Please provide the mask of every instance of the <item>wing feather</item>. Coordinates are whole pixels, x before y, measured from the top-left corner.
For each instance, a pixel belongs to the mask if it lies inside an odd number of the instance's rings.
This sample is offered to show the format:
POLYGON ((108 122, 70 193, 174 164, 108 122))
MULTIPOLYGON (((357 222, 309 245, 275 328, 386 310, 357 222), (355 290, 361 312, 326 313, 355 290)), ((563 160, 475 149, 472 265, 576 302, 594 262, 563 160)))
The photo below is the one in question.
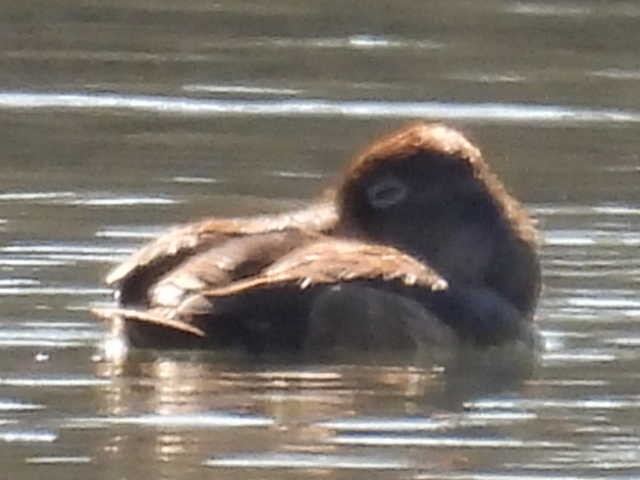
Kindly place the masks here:
POLYGON ((236 280, 259 274, 263 269, 288 252, 312 240, 318 236, 294 230, 251 235, 230 239, 191 257, 165 275, 150 289, 149 296, 151 305, 157 306, 174 307, 188 294, 229 284, 236 280))
MULTIPOLYGON (((333 203, 319 203, 300 211, 275 215, 268 215, 244 218, 224 219, 213 218, 193 223, 173 229, 135 252, 122 263, 114 268, 106 277, 106 282, 111 285, 119 283, 121 304, 148 304, 147 297, 149 288, 168 272, 172 271, 183 262, 200 253, 213 248, 235 238, 260 234, 290 231, 311 232, 320 232, 331 228, 335 223, 337 216, 333 203)), ((213 283, 220 283, 226 278, 223 276, 213 283)))
POLYGON ((169 309, 163 309, 159 308, 147 310, 141 310, 121 308, 93 308, 90 312, 98 317, 109 321, 120 320, 134 321, 147 323, 166 328, 179 331, 200 337, 205 337, 205 332, 197 327, 181 320, 170 318, 175 312, 169 309))
POLYGON ((324 238, 291 252, 262 271, 259 275, 233 282, 228 285, 202 291, 186 299, 178 308, 180 315, 188 315, 192 312, 202 313, 204 305, 209 305, 215 310, 215 303, 207 300, 241 294, 254 289, 283 287, 289 285, 295 285, 302 290, 318 285, 325 285, 356 281, 375 281, 392 282, 408 287, 415 287, 434 291, 448 289, 447 281, 429 267, 416 259, 391 247, 376 245, 355 241, 324 238))
MULTIPOLYGON (((175 271, 167 275, 165 285, 189 286, 190 291, 175 302, 157 303, 147 310, 128 308, 96 309, 93 313, 102 318, 146 323, 199 337, 215 337, 218 329, 225 329, 226 322, 239 320, 244 321, 244 315, 252 312, 259 315, 264 313, 249 306, 248 301, 259 298, 261 302, 276 304, 283 299, 281 292, 289 299, 298 292, 309 291, 312 287, 350 282, 365 282, 373 284, 374 288, 394 290, 403 289, 427 291, 447 290, 448 284, 443 278, 428 266, 416 259, 393 248, 349 240, 315 236, 306 238, 307 242, 283 255, 281 251, 271 253, 272 262, 254 274, 224 285, 208 288, 205 280, 207 267, 225 261, 220 254, 220 249, 215 248, 189 260, 175 271), (196 280, 182 280, 192 274, 196 280), (224 324, 209 323, 226 319, 224 324)), ((274 245, 274 234, 268 234, 263 237, 270 240, 255 248, 252 253, 259 257, 261 249, 268 249, 274 245)), ((243 247, 237 247, 238 258, 248 258, 243 247)))

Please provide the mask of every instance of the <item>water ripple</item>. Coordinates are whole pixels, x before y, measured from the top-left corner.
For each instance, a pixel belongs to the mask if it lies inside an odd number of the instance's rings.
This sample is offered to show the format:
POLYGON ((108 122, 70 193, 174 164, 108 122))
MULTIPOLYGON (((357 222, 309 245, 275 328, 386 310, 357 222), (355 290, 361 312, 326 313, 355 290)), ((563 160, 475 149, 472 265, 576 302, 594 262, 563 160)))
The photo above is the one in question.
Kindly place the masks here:
POLYGON ((10 288, 0 288, 0 295, 13 296, 49 295, 53 296, 64 295, 77 296, 79 295, 86 296, 107 295, 113 292, 111 289, 103 288, 91 288, 76 286, 71 286, 67 287, 48 287, 10 288))
POLYGON ((53 191, 51 192, 10 192, 0 193, 0 201, 37 201, 58 199, 75 198, 77 193, 68 191, 53 191))
POLYGON ((116 253, 128 253, 127 249, 115 247, 102 247, 90 245, 77 245, 52 243, 50 244, 19 244, 0 247, 0 252, 11 253, 28 253, 51 254, 57 254, 62 253, 78 255, 90 255, 116 253))
POLYGON ((0 431, 0 442, 11 443, 52 443, 58 438, 58 434, 48 431, 0 431))
MULTIPOLYGON (((110 263, 131 253, 133 248, 111 246, 103 247, 82 244, 48 243, 39 244, 27 242, 0 247, 0 266, 57 266, 74 265, 80 262, 91 263, 110 263)), ((44 285, 38 280, 27 278, 11 278, 0 281, 0 294, 7 295, 17 295, 40 294, 50 295, 61 294, 71 294, 87 295, 104 293, 104 290, 84 286, 66 285, 44 285)))
MULTIPOLYGON (((238 49, 313 50, 382 50, 395 49, 436 50, 444 47, 443 43, 430 40, 376 35, 352 35, 350 36, 320 37, 258 37, 226 39, 222 43, 225 50, 238 49)), ((4 51, 3 56, 8 58, 33 61, 54 60, 61 62, 70 61, 124 62, 139 63, 145 62, 162 63, 200 63, 209 62, 217 56, 215 52, 200 53, 196 52, 188 53, 184 51, 174 52, 135 52, 123 50, 98 51, 78 48, 61 51, 54 49, 17 49, 4 51)), ((218 91, 230 89, 238 93, 252 93, 269 94, 285 92, 290 89, 283 89, 222 85, 217 87, 218 91)), ((201 87, 197 84, 192 87, 201 87)))
POLYGON ((66 426, 70 428, 92 428, 111 425, 130 425, 175 428, 231 428, 254 427, 268 427, 274 425, 274 419, 267 417, 255 415, 242 415, 212 412, 214 413, 191 414, 181 415, 177 414, 173 415, 153 414, 134 416, 77 418, 71 420, 66 426))
POLYGON ((386 447, 390 446, 401 447, 428 447, 451 448, 506 448, 519 449, 534 448, 547 449, 570 448, 575 447, 575 443, 559 441, 526 440, 510 438, 489 438, 441 437, 396 436, 360 434, 354 434, 336 437, 329 442, 339 445, 360 446, 373 446, 386 447))
POLYGON ((535 123, 557 122, 581 124, 606 123, 640 123, 640 112, 611 109, 594 109, 552 105, 496 103, 467 104, 440 102, 406 102, 312 99, 261 101, 206 99, 152 95, 125 95, 94 93, 55 93, 12 91, 1 91, 0 96, 0 109, 113 109, 186 115, 253 115, 257 116, 352 117, 377 118, 436 118, 442 120, 472 120, 535 123))
POLYGON ((411 467, 410 463, 388 459, 372 458, 367 456, 296 453, 276 453, 272 454, 260 454, 238 455, 224 457, 207 460, 204 464, 210 467, 233 468, 257 468, 266 469, 270 468, 321 469, 391 470, 406 469, 411 467))
POLYGON ((182 86, 182 90, 189 92, 221 93, 238 94, 261 95, 289 95, 293 96, 301 93, 301 90, 285 88, 262 87, 256 86, 224 85, 219 85, 213 84, 209 85, 205 84, 190 84, 182 86))
POLYGON ((91 457, 79 456, 43 456, 39 457, 29 457, 24 460, 28 464, 48 465, 57 464, 86 464, 91 462, 91 457))
POLYGON ((421 474, 415 477, 418 480, 442 480, 444 477, 447 480, 542 480, 628 480, 632 477, 626 476, 612 476, 608 475, 604 476, 582 475, 551 475, 545 467, 545 471, 539 474, 535 473, 523 473, 519 471, 513 471, 506 473, 452 473, 444 476, 440 473, 434 474, 421 474))
POLYGON ((154 197, 119 197, 115 198, 90 198, 73 200, 61 202, 68 205, 99 206, 130 206, 163 205, 167 205, 179 203, 179 201, 174 199, 154 197))
POLYGON ((9 386, 32 387, 88 387, 110 385, 110 380, 87 377, 59 376, 59 377, 9 377, 0 377, 0 386, 9 386))
POLYGON ((34 410, 39 410, 44 408, 44 406, 39 404, 27 403, 22 402, 13 400, 4 400, 0 399, 0 411, 5 412, 23 411, 34 410))
POLYGON ((401 432, 408 433, 435 432, 465 427, 475 427, 507 423, 511 424, 522 421, 528 421, 537 417, 534 413, 518 411, 471 411, 461 415, 447 415, 440 418, 406 418, 388 419, 376 417, 372 418, 354 418, 333 420, 319 423, 318 426, 340 432, 397 433, 401 432))
MULTIPOLYGON (((102 338, 103 332, 97 328, 90 328, 86 325, 70 328, 62 326, 54 325, 35 327, 28 327, 21 323, 12 328, 4 327, 0 328, 0 347, 58 347, 56 348, 81 346, 96 342, 102 338)), ((0 410, 2 410, 2 403, 0 403, 0 410)))
POLYGON ((581 18, 592 14, 593 9, 588 6, 582 6, 577 4, 573 5, 558 5, 535 2, 518 2, 509 7, 508 10, 515 14, 538 16, 565 17, 577 17, 581 18))
POLYGON ((163 197, 141 196, 122 196, 118 197, 102 196, 98 194, 90 192, 50 191, 52 192, 6 192, 0 194, 0 201, 9 202, 29 202, 37 204, 56 205, 85 206, 136 206, 159 205, 168 205, 180 203, 179 200, 163 197))

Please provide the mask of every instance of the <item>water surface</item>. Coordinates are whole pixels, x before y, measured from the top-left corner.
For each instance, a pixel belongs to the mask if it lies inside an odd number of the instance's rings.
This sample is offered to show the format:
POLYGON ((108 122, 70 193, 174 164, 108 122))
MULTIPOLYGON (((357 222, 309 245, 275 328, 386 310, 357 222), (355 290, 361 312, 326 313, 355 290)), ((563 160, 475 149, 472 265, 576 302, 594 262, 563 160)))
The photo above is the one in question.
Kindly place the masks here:
POLYGON ((637 478, 640 467, 638 284, 640 278, 639 135, 640 68, 638 56, 640 8, 633 2, 400 1, 391 3, 349 2, 188 2, 107 0, 74 5, 60 1, 4 4, 0 24, 0 110, 2 149, 0 188, 0 463, 12 478, 284 478, 547 479, 637 478), (320 365, 286 361, 259 362, 209 353, 136 352, 123 363, 106 360, 102 347, 112 345, 105 327, 88 316, 88 307, 111 303, 110 291, 100 281, 106 271, 142 243, 174 223, 209 215, 253 214, 299 206, 337 177, 346 160, 371 139, 412 119, 444 120, 464 130, 479 143, 496 171, 540 220, 545 288, 537 316, 547 348, 533 377, 509 383, 491 371, 446 372, 436 366, 351 362, 320 365))

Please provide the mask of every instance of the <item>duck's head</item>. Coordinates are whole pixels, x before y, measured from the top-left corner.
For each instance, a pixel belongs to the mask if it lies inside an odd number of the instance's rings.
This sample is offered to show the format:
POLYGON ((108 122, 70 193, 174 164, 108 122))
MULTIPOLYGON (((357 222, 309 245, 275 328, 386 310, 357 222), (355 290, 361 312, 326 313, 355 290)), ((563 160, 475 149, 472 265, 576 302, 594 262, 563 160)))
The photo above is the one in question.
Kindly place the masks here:
POLYGON ((533 250, 535 242, 535 227, 524 210, 491 172, 478 149, 459 131, 441 124, 418 123, 409 126, 373 144, 351 163, 337 192, 337 201, 341 230, 351 235, 403 249, 427 262, 448 279, 459 279, 468 283, 483 283, 496 262, 496 258, 507 251, 512 252, 521 244, 523 250, 533 250))

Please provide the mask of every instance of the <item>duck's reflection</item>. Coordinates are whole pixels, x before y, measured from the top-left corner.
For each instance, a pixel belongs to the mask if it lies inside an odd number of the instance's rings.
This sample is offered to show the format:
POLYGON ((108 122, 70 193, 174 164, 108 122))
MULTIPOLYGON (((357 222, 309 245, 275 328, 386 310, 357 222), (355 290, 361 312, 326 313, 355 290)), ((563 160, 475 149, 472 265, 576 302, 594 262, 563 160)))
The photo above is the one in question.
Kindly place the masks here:
MULTIPOLYGON (((289 363, 286 358, 269 358, 260 363, 255 360, 224 354, 184 352, 165 353, 139 350, 118 361, 103 361, 96 364, 98 376, 110 379, 109 384, 99 390, 100 424, 108 434, 100 455, 109 456, 109 462, 153 463, 164 476, 178 465, 194 469, 229 463, 218 459, 233 457, 236 466, 242 465, 237 455, 261 455, 260 464, 270 464, 272 454, 282 461, 282 454, 319 455, 330 463, 331 454, 345 462, 345 455, 356 455, 359 461, 380 461, 380 451, 342 443, 341 436, 350 433, 349 421, 366 419, 370 428, 365 432, 374 435, 394 434, 394 425, 400 422, 413 435, 428 435, 432 433, 424 429, 424 423, 448 415, 460 415, 465 402, 484 395, 518 388, 531 373, 535 358, 522 358, 517 366, 512 352, 508 352, 511 361, 506 362, 494 352, 493 358, 470 353, 461 355, 445 368, 433 362, 410 366, 384 358, 385 363, 366 362, 311 364, 289 363)), ((427 453, 434 462, 448 463, 450 452, 442 449, 427 453)), ((395 459, 403 458, 403 452, 394 452, 395 459)), ((301 465, 309 464, 295 457, 301 465)))

